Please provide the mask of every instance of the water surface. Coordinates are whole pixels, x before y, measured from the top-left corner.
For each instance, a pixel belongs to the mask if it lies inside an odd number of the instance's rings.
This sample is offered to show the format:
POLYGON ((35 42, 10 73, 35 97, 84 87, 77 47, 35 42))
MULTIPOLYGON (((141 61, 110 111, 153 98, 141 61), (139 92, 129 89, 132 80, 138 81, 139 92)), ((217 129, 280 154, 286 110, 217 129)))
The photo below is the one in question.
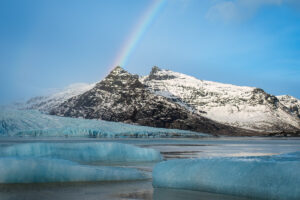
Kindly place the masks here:
MULTIPOLYGON (((221 138, 181 139, 108 139, 86 138, 16 138, 8 137, 0 139, 0 148, 20 143, 39 142, 72 143, 85 142, 89 143, 102 142, 114 142, 130 144, 145 148, 152 148, 160 151, 165 160, 187 158, 219 157, 236 156, 255 156, 272 155, 300 151, 300 139, 296 138, 268 138, 248 137, 244 138, 240 137, 234 138, 227 137, 221 138)), ((0 200, 17 200, 54 199, 58 200, 62 199, 67 200, 98 199, 162 199, 185 200, 189 199, 218 200, 235 200, 239 199, 244 200, 247 198, 218 194, 214 194, 196 191, 180 190, 157 188, 153 189, 152 184, 152 179, 136 181, 100 182, 55 183, 31 184, 0 184, 0 200)), ((105 166, 115 166, 135 168, 144 172, 151 174, 155 162, 110 163, 106 162, 90 162, 81 164, 105 166)))

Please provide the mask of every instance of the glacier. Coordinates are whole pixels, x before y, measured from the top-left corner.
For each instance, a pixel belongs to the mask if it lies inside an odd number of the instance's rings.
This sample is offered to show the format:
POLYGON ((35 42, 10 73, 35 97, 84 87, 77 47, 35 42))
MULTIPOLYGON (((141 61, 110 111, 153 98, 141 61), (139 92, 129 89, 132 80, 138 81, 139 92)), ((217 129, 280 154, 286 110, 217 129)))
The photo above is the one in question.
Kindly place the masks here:
POLYGON ((259 199, 297 200, 300 199, 300 152, 269 156, 254 157, 216 158, 186 159, 165 161, 157 164, 154 168, 153 173, 153 186, 157 188, 171 188, 195 190, 201 191, 241 196, 259 199))
POLYGON ((44 114, 36 110, 20 110, 4 107, 0 107, 0 136, 33 136, 58 137, 62 136, 69 137, 101 137, 105 138, 122 137, 174 137, 172 136, 181 137, 179 136, 185 137, 189 136, 196 137, 210 136, 208 134, 196 133, 196 132, 173 129, 156 128, 144 126, 133 125, 117 122, 111 122, 100 120, 83 119, 77 118, 62 117, 44 114))
POLYGON ((75 162, 65 160, 57 159, 42 158, 30 157, 25 158, 13 157, 0 157, 0 183, 34 183, 57 182, 67 182, 90 181, 109 181, 132 180, 140 180, 149 178, 148 175, 141 172, 135 169, 126 168, 118 167, 102 167, 95 166, 81 165, 75 162))
POLYGON ((24 158, 29 157, 46 158, 50 158, 70 160, 80 162, 94 162, 98 161, 103 162, 150 162, 159 161, 163 159, 159 152, 153 149, 147 148, 142 148, 127 144, 118 143, 112 142, 90 142, 88 143, 32 143, 16 144, 9 146, 5 146, 0 148, 0 157, 9 157, 24 158))

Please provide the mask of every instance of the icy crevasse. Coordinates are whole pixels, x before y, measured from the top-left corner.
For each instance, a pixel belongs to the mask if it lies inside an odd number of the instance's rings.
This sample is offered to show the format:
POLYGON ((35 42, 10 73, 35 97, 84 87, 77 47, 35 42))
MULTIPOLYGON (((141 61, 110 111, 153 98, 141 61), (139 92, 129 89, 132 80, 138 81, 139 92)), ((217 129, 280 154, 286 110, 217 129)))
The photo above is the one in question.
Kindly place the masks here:
POLYGON ((154 187, 187 189, 218 193, 250 197, 254 198, 269 199, 296 200, 300 199, 300 152, 272 156, 254 157, 226 158, 210 158, 183 160, 174 160, 158 163, 153 170, 153 185, 154 187))
POLYGON ((132 145, 117 143, 99 142, 94 142, 90 143, 33 143, 17 144, 10 146, 0 148, 0 156, 10 156, 22 158, 29 157, 41 157, 50 158, 63 159, 81 162, 91 162, 95 161, 110 162, 145 162, 160 161, 162 158, 159 152, 153 149, 144 148, 140 148, 132 145))

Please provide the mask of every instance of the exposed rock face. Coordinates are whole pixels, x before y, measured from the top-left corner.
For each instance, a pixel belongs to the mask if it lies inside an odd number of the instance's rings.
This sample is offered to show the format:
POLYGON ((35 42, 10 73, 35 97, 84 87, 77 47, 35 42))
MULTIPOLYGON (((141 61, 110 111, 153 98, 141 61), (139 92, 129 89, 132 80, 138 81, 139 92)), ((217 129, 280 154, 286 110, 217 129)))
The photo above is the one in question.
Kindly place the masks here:
POLYGON ((150 91, 160 96, 163 96, 197 114, 219 122, 220 123, 244 129, 272 134, 285 134, 289 133, 298 135, 300 128, 300 119, 291 114, 290 110, 298 113, 298 107, 294 105, 288 108, 281 103, 278 98, 265 92, 258 88, 237 86, 208 81, 199 80, 193 77, 167 70, 164 70, 154 67, 149 76, 141 77, 140 81, 147 86, 150 91))
POLYGON ((163 96, 157 95, 148 90, 139 80, 139 76, 130 74, 121 68, 117 66, 104 80, 96 84, 94 88, 80 95, 71 98, 49 112, 55 115, 73 117, 81 117, 91 119, 99 119, 113 121, 132 123, 149 126, 171 128, 190 130, 207 133, 233 135, 254 135, 258 133, 250 130, 245 130, 221 124, 207 118, 191 112, 184 107, 163 96))

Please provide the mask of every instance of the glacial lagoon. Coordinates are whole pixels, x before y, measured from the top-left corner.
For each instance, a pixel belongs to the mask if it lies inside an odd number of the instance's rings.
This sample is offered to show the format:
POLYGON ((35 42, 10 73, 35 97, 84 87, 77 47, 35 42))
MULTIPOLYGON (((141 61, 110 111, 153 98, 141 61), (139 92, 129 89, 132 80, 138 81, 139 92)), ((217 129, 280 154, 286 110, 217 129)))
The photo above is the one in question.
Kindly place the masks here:
MULTIPOLYGON (((247 192, 233 195, 229 192, 222 190, 215 192, 195 187, 169 187, 166 183, 155 184, 156 178, 152 176, 152 172, 157 166, 164 169, 164 165, 175 169, 177 164, 181 165, 185 162, 196 162, 207 159, 211 161, 249 159, 259 164, 266 159, 272 160, 273 164, 269 164, 270 172, 275 166, 277 171, 273 173, 275 181, 286 181, 281 184, 297 184, 293 183, 287 183, 288 179, 280 178, 281 172, 276 164, 285 160, 296 167, 300 164, 296 152, 300 152, 300 138, 289 138, 231 137, 187 139, 163 138, 124 138, 108 139, 98 138, 28 137, 1 137, 0 144, 0 194, 1 200, 24 199, 28 200, 43 199, 147 199, 186 199, 225 200, 252 199, 247 192), (102 152, 96 154, 92 152, 102 152)), ((189 169, 187 167, 183 170, 173 171, 172 178, 176 181, 188 176, 193 177, 193 168, 189 169)), ((289 188, 285 188, 286 196, 262 196, 261 199, 285 199, 289 197, 289 188)), ((292 165, 284 171, 290 175, 294 172, 300 174, 292 165)), ((224 166, 224 171, 209 172, 219 176, 229 170, 224 166)), ((168 180, 165 172, 160 176, 164 183, 168 180)), ((199 176, 201 164, 195 171, 195 177, 199 176)), ((290 193, 300 193, 297 189, 290 188, 290 193)), ((298 181, 299 177, 295 176, 291 181, 298 181)), ((209 170, 218 170, 211 166, 209 170)), ((219 184, 218 179, 213 182, 219 184)), ((275 186, 280 188, 280 183, 275 186)), ((190 163, 186 164, 192 167, 190 163)), ((256 168, 262 170, 264 168, 256 168)))

